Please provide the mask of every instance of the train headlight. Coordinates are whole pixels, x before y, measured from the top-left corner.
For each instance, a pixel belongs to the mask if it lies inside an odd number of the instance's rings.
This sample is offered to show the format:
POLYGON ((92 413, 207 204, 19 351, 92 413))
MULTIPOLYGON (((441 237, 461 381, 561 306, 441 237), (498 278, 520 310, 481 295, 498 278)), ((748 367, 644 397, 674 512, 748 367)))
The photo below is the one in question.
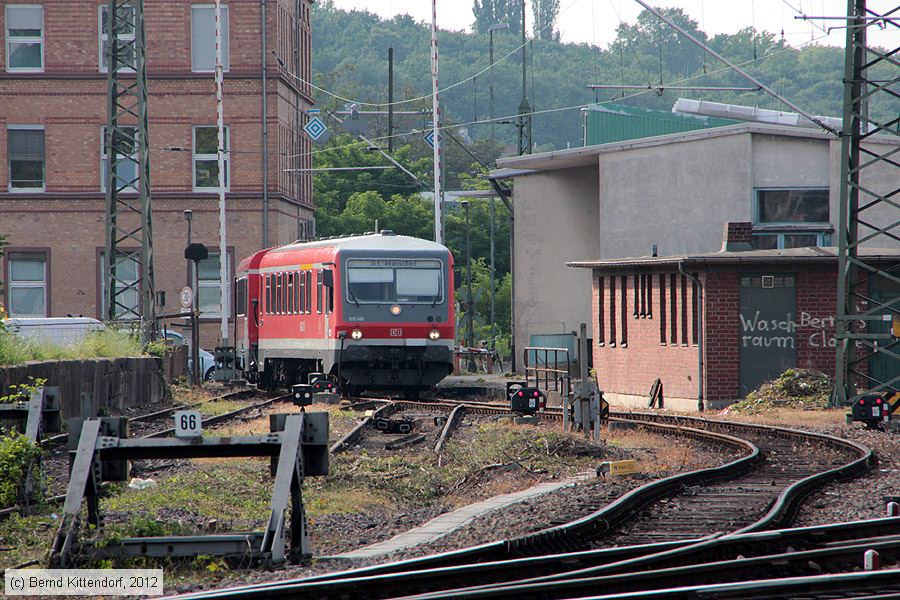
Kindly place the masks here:
POLYGON ((351 338, 354 340, 358 340, 362 339, 363 335, 362 331, 359 329, 353 329, 351 333, 351 338))
POLYGON ((390 313, 395 316, 400 315, 402 310, 400 305, 394 305, 390 306, 390 313))
POLYGON ((437 329, 433 329, 431 330, 430 330, 428 335, 429 339, 434 340, 438 340, 440 337, 440 333, 437 329))

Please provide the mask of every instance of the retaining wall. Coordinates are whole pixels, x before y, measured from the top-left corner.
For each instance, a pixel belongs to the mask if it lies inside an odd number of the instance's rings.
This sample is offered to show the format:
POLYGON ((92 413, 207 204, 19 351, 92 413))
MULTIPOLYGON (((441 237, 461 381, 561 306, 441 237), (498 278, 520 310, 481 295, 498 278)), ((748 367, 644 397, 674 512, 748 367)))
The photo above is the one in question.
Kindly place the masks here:
POLYGON ((166 401, 162 359, 150 357, 104 358, 85 360, 64 360, 26 363, 19 365, 0 367, 0 395, 8 394, 8 385, 28 383, 30 378, 47 380, 47 386, 59 386, 63 422, 72 417, 126 414, 133 411, 148 412, 149 407, 161 406, 166 401))

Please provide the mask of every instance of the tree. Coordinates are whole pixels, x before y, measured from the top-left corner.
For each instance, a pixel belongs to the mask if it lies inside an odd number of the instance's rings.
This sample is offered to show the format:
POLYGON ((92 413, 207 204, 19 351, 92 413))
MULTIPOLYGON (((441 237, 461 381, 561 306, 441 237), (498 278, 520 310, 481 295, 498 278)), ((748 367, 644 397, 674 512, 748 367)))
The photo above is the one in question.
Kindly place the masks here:
POLYGON ((558 31, 554 31, 559 12, 560 4, 559 0, 532 0, 533 22, 533 34, 535 39, 546 40, 559 41, 560 37, 558 31))
POLYGON ((517 24, 521 23, 524 0, 474 0, 473 13, 475 20, 473 27, 477 33, 486 33, 489 27, 495 24, 503 22, 509 23, 512 31, 516 30, 517 24))

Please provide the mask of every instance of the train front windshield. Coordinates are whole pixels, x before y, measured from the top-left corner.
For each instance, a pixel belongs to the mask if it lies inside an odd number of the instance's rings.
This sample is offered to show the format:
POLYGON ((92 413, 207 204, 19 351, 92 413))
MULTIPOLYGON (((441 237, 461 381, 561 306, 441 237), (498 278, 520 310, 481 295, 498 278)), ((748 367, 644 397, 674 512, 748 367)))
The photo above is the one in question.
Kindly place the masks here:
POLYGON ((444 291, 442 262, 437 260, 349 260, 348 264, 347 277, 347 298, 349 302, 358 304, 409 303, 438 304, 443 301, 444 291))

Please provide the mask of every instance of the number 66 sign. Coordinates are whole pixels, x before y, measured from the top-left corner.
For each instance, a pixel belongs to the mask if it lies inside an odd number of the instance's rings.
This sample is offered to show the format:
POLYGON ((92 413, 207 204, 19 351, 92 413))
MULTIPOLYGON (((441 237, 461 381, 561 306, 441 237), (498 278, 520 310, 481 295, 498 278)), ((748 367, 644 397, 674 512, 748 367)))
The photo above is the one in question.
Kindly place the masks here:
POLYGON ((202 434, 202 421, 201 414, 196 411, 174 411, 175 432, 175 436, 181 438, 187 438, 200 437, 202 434))

